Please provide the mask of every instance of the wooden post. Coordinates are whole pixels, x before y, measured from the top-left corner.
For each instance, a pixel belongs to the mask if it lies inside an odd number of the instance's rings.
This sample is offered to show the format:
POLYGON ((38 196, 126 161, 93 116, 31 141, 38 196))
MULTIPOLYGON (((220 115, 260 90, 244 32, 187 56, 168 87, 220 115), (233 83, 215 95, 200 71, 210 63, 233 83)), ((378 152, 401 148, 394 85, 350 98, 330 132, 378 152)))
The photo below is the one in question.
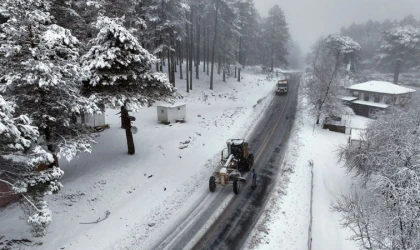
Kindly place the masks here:
POLYGON ((133 155, 135 154, 135 149, 133 137, 131 129, 131 122, 129 116, 128 111, 125 106, 122 106, 121 109, 121 115, 123 122, 123 123, 125 126, 126 138, 127 140, 128 154, 133 155))
POLYGON ((125 129, 126 125, 125 127, 125 122, 123 114, 123 110, 125 110, 125 107, 123 106, 122 105, 120 110, 121 110, 120 114, 121 114, 120 118, 121 116, 121 128, 125 129))
POLYGON ((241 70, 242 69, 238 68, 238 82, 240 82, 240 76, 241 70))
POLYGON ((235 66, 235 70, 234 75, 235 79, 237 76, 237 66, 235 66))

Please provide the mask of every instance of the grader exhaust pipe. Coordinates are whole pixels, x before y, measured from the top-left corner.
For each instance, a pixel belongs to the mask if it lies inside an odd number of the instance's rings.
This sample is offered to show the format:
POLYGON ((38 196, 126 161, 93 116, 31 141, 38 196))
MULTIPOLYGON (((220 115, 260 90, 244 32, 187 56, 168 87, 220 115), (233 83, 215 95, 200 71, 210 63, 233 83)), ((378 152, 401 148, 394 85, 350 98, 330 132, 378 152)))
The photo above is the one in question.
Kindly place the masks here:
POLYGON ((220 183, 222 186, 226 185, 227 169, 227 168, 230 164, 234 158, 234 156, 232 153, 227 160, 224 165, 219 172, 220 179, 220 183))

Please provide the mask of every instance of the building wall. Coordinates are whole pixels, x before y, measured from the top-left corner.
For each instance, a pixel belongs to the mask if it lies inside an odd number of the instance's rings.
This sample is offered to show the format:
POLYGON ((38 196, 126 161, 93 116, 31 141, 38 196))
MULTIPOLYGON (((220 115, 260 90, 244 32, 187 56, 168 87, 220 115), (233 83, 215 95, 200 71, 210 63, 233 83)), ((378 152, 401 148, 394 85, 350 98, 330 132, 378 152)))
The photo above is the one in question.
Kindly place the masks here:
POLYGON ((411 95, 409 93, 397 95, 385 94, 372 92, 364 91, 359 91, 351 90, 351 96, 357 97, 360 100, 373 102, 377 103, 381 103, 389 105, 404 105, 407 101, 411 95))

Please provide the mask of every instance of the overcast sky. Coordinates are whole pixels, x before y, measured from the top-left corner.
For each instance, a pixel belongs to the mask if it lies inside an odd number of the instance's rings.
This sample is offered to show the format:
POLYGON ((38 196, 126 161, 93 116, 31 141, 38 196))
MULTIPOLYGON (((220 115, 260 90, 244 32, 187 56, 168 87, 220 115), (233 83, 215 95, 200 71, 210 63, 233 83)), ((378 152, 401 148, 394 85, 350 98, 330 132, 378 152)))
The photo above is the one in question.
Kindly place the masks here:
POLYGON ((347 26, 354 22, 357 23, 364 22, 370 19, 374 21, 382 21, 388 18, 392 20, 396 19, 399 20, 411 13, 418 21, 420 18, 420 0, 254 0, 256 8, 259 10, 261 15, 265 17, 271 7, 277 4, 283 9, 288 23, 292 39, 297 41, 306 53, 312 44, 322 35, 326 35, 339 32, 342 26, 347 26))

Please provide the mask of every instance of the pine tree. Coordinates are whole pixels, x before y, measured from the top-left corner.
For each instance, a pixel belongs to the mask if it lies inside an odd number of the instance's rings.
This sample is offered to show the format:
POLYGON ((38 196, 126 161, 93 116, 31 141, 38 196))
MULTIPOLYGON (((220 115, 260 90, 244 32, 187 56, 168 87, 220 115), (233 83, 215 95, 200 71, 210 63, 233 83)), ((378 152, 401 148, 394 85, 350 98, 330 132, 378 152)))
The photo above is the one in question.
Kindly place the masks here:
POLYGON ((338 60, 342 60, 343 66, 346 66, 354 73, 357 69, 359 61, 359 51, 361 50, 361 46, 356 42, 349 37, 336 34, 331 34, 324 40, 324 44, 329 50, 338 60))
POLYGON ((394 83, 398 85, 398 78, 402 67, 407 70, 414 69, 420 69, 420 64, 418 60, 420 53, 420 29, 415 28, 410 26, 406 26, 402 27, 397 27, 385 32, 380 47, 380 63, 382 67, 387 67, 394 66, 394 83))
POLYGON ((274 66, 281 66, 279 65, 287 66, 288 64, 286 57, 288 53, 287 49, 287 45, 290 39, 290 36, 286 20, 284 14, 282 10, 278 5, 274 5, 269 11, 269 15, 265 22, 265 32, 264 39, 266 39, 268 48, 267 48, 270 54, 270 59, 271 71, 273 71, 274 66))
MULTIPOLYGON (((53 156, 54 161, 48 170, 39 172, 32 171, 44 161, 29 161, 24 164, 9 163, 15 170, 17 181, 13 184, 18 192, 29 193, 24 199, 30 204, 27 211, 36 213, 30 217, 29 221, 33 227, 35 234, 43 234, 50 219, 50 213, 46 205, 42 200, 43 194, 58 190, 61 186, 56 180, 60 178, 63 173, 58 167, 58 157, 66 157, 69 161, 80 151, 91 151, 91 130, 82 125, 73 122, 74 117, 83 113, 92 113, 97 110, 96 104, 80 95, 80 84, 77 80, 80 76, 78 41, 69 31, 53 23, 53 19, 49 13, 50 9, 50 2, 43 0, 6 0, 0 5, 1 13, 7 17, 7 22, 0 24, 0 63, 3 67, 4 72, 0 80, 4 83, 3 88, 4 99, 15 102, 14 112, 18 118, 29 113, 37 132, 33 132, 31 138, 32 142, 48 149, 53 156), (40 185, 43 181, 47 185, 40 185)), ((43 160, 51 161, 50 154, 48 158, 39 147, 34 147, 35 151, 24 151, 44 155, 43 160)), ((29 120, 20 123, 27 126, 29 120)), ((20 148, 15 153, 20 154, 20 148)))
MULTIPOLYGON (((76 116, 85 113, 92 113, 98 110, 96 104, 80 95, 80 68, 79 63, 78 40, 72 36, 70 31, 52 23, 53 18, 49 14, 50 6, 49 1, 40 0, 20 1, 7 0, 3 6, 9 18, 7 22, 1 25, 2 33, 0 40, 3 45, 0 52, 4 56, 3 61, 6 68, 5 73, 2 78, 5 83, 5 97, 15 100, 17 105, 16 112, 20 114, 31 114, 31 118, 41 134, 49 151, 56 157, 65 156, 69 161, 80 151, 90 151, 92 139, 88 127, 72 122, 76 116)), ((58 163, 56 158, 56 167, 58 163)))
POLYGON ((98 101, 113 107, 121 107, 128 102, 134 108, 146 105, 150 105, 157 100, 166 100, 174 96, 176 90, 170 85, 165 74, 151 71, 152 65, 156 63, 158 59, 152 55, 140 45, 138 41, 122 24, 124 20, 121 18, 111 18, 104 16, 99 16, 95 27, 99 30, 97 37, 91 40, 90 44, 91 48, 82 59, 82 64, 85 72, 84 81, 84 94, 98 101))
MULTIPOLYGON (((58 181, 63 174, 63 171, 55 167, 40 171, 34 171, 40 164, 48 164, 54 161, 53 157, 38 145, 36 143, 39 137, 38 128, 31 125, 31 119, 26 115, 15 115, 15 104, 8 102, 0 95, 0 182, 7 184, 13 193, 22 195, 24 197, 23 202, 25 208, 30 214, 28 221, 34 234, 38 236, 45 234, 46 226, 51 222, 51 213, 45 201, 43 201, 43 196, 58 191, 62 186, 58 181)), ((5 195, 0 192, 0 196, 5 195)))

